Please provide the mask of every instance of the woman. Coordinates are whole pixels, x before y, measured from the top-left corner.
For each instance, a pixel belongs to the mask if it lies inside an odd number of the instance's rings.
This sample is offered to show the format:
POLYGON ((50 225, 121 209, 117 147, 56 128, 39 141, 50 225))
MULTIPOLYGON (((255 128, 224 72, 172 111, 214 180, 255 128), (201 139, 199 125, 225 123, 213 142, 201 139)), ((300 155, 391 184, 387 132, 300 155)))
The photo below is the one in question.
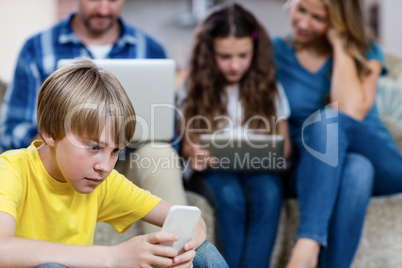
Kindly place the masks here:
POLYGON ((402 158, 392 141, 389 134, 380 121, 375 103, 376 87, 379 76, 386 73, 383 54, 378 44, 366 34, 362 7, 359 0, 289 0, 290 14, 293 33, 290 37, 274 39, 275 55, 278 64, 277 77, 284 87, 292 112, 289 122, 291 138, 295 148, 295 159, 292 171, 291 181, 296 189, 300 206, 300 222, 297 240, 292 252, 288 267, 316 267, 321 249, 320 264, 325 267, 350 267, 361 233, 366 208, 372 191, 376 194, 390 194, 402 191, 402 158))

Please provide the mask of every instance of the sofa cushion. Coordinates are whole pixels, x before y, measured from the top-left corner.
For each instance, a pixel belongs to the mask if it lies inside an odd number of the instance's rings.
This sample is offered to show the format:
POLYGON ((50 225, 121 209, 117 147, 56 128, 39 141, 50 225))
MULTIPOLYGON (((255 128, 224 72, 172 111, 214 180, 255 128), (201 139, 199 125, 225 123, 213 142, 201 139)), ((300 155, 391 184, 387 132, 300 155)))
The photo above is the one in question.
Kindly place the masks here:
POLYGON ((402 121, 402 82, 398 82, 387 78, 380 78, 378 84, 378 88, 377 92, 376 101, 378 108, 379 112, 397 120, 402 121))
POLYGON ((400 152, 401 151, 402 153, 402 120, 398 120, 386 114, 382 113, 380 116, 382 121, 387 129, 388 129, 392 137, 400 152))

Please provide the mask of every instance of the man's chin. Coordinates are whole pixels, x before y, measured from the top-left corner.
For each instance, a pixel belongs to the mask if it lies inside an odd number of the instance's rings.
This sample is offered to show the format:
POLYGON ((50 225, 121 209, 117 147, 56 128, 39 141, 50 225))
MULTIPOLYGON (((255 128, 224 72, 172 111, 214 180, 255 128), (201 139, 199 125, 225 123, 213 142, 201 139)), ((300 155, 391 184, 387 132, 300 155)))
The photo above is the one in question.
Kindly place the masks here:
POLYGON ((108 31, 111 27, 112 26, 107 26, 109 27, 91 27, 89 28, 90 32, 96 35, 100 35, 108 31))
POLYGON ((114 22, 111 22, 107 23, 87 23, 86 25, 88 30, 92 33, 96 35, 98 35, 102 34, 106 32, 112 28, 114 24, 114 22))

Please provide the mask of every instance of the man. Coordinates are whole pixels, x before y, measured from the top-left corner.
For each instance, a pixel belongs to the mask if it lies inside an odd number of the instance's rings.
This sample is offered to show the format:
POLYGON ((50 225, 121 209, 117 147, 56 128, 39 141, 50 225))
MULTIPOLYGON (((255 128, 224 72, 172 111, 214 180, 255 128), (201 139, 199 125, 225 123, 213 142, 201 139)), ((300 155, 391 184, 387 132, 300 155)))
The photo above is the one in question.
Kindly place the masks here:
MULTIPOLYGON (((30 38, 23 47, 17 63, 13 81, 8 88, 3 105, 1 125, 0 124, 1 146, 5 150, 28 147, 32 141, 39 138, 36 119, 36 100, 40 86, 50 74, 56 70, 58 60, 62 59, 79 57, 100 58, 167 58, 164 50, 160 44, 142 31, 127 24, 119 17, 124 4, 124 0, 78 0, 78 12, 49 29, 30 38)), ((170 168, 158 168, 152 167, 142 168, 135 165, 130 167, 129 158, 125 161, 119 160, 115 168, 141 187, 150 191, 161 198, 174 204, 187 204, 182 184, 180 167, 179 163, 172 163, 170 168)), ((151 163, 158 163, 158 158, 162 157, 178 162, 178 157, 171 157, 177 153, 171 148, 151 148, 149 143, 134 151, 138 157, 145 157, 157 159, 151 163)), ((156 231, 155 227, 147 226, 145 232, 156 231)))

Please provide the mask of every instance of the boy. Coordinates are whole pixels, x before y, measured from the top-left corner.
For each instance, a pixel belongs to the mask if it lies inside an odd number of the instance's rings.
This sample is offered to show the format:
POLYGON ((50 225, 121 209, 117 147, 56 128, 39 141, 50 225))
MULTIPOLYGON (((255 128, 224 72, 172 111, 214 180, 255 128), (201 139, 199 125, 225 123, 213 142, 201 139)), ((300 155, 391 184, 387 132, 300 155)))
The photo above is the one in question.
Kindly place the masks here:
MULTIPOLYGON (((7 89, 0 116, 0 144, 3 150, 19 149, 28 147, 34 139, 39 139, 37 126, 36 107, 38 93, 41 85, 51 73, 55 72, 59 59, 72 59, 80 57, 89 57, 95 59, 137 59, 166 58, 165 50, 159 42, 138 28, 126 22, 120 14, 125 8, 125 0, 76 0, 77 9, 67 18, 29 38, 23 46, 16 64, 13 81, 7 89)), ((181 169, 179 164, 177 152, 166 142, 161 146, 154 146, 155 140, 142 145, 138 148, 126 148, 117 162, 115 168, 138 186, 149 191, 167 201, 177 205, 186 205, 187 201, 184 190, 181 169), (154 164, 148 166, 131 164, 130 156, 133 152, 136 156, 150 159, 154 163, 159 163, 160 159, 170 159, 169 166, 165 167, 154 164)), ((151 224, 143 224, 143 231, 147 234, 161 229, 151 224)))
POLYGON ((204 221, 200 219, 193 238, 184 246, 185 252, 179 255, 175 249, 157 244, 163 241, 173 241, 178 238, 173 234, 159 232, 133 238, 124 243, 112 247, 92 246, 96 221, 111 223, 118 232, 123 232, 139 219, 161 226, 171 205, 134 185, 123 176, 113 169, 117 160, 119 149, 123 148, 132 137, 135 129, 134 110, 123 88, 114 76, 98 68, 88 60, 80 59, 55 71, 43 84, 38 95, 37 112, 38 130, 44 142, 35 140, 29 148, 7 152, 0 156, 0 266, 16 266, 33 267, 46 264, 57 264, 70 267, 125 267, 151 267, 151 265, 187 267, 197 266, 210 267, 227 267, 223 259, 211 244, 205 243, 206 229, 204 221), (199 254, 195 257, 195 248, 199 254), (211 254, 213 258, 204 257, 211 254))

